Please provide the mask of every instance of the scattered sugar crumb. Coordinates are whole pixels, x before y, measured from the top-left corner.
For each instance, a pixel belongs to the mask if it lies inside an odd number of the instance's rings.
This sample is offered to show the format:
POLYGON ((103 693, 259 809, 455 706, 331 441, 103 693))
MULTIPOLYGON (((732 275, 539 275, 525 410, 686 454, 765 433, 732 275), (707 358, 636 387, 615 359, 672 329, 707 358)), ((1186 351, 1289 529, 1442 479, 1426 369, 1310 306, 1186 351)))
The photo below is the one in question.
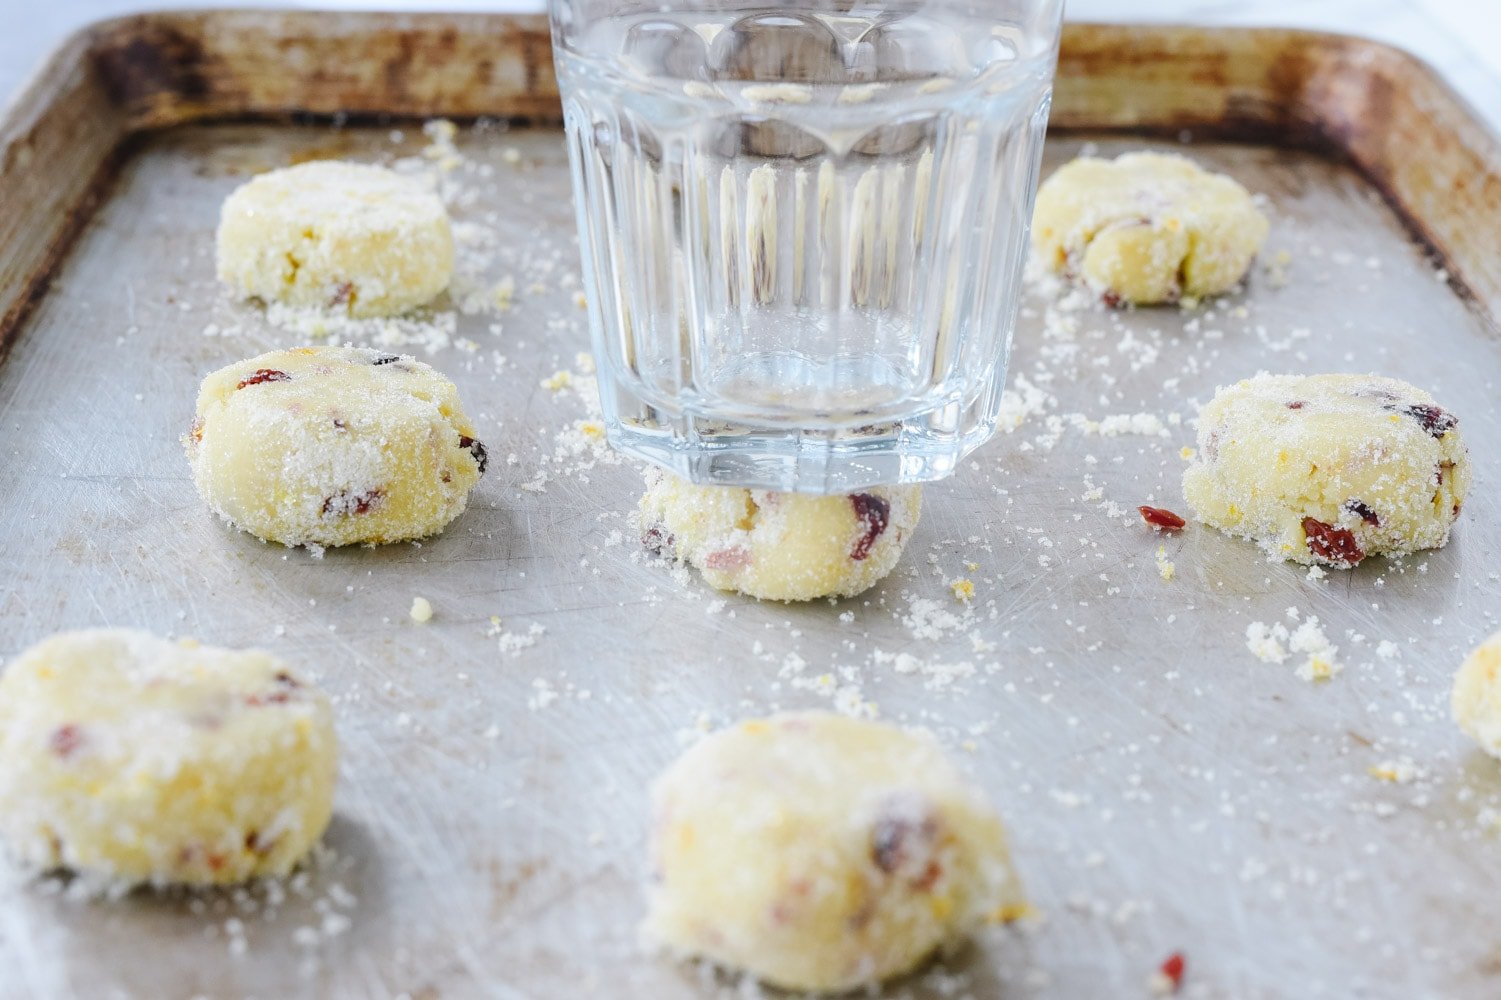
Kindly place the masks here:
POLYGON ((1281 663, 1286 661, 1288 653, 1284 643, 1288 636, 1287 629, 1279 623, 1273 623, 1270 627, 1259 621, 1250 623, 1246 630, 1246 646, 1260 661, 1270 663, 1281 663))
POLYGON ((527 705, 530 710, 535 711, 547 708, 559 698, 559 694, 544 677, 533 678, 532 685, 532 693, 528 698, 527 705))
POLYGON ((1344 668, 1337 658, 1338 649, 1327 637, 1321 627, 1317 616, 1309 615, 1289 636, 1288 647, 1292 652, 1305 653, 1308 657, 1298 670, 1298 676, 1305 680, 1313 681, 1328 680, 1344 668))
POLYGON ((536 645, 537 641, 546 629, 539 623, 532 623, 525 632, 512 632, 505 629, 499 616, 491 616, 490 626, 486 633, 488 637, 497 638, 500 652, 505 655, 515 655, 526 649, 536 645))

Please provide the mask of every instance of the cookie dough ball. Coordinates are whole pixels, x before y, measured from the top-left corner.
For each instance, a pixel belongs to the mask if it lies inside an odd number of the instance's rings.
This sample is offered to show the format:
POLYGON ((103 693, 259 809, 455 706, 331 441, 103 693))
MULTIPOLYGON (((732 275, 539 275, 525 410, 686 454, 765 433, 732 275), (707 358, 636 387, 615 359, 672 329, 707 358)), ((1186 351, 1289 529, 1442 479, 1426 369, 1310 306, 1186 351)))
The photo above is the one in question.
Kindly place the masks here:
POLYGON ((219 649, 128 630, 92 630, 55 635, 24 652, 0 675, 0 835, 21 863, 40 869, 64 867, 113 884, 224 884, 289 872, 320 838, 330 819, 336 767, 336 740, 327 698, 266 652, 219 649))
POLYGON ((1045 266, 1082 281, 1111 303, 1153 304, 1205 297, 1229 291, 1242 280, 1268 234, 1268 222, 1244 187, 1227 176, 1210 173, 1179 154, 1129 153, 1112 160, 1083 156, 1061 167, 1039 188, 1032 230, 1034 249, 1045 266))
POLYGON ((711 586, 764 599, 790 601, 860 594, 892 571, 919 519, 921 495, 919 486, 885 486, 846 496, 814 496, 711 485, 697 485, 655 469, 648 472, 648 488, 639 506, 643 544, 658 554, 694 565, 711 586))
POLYGON ((1474 740, 1488 754, 1501 759, 1501 678, 1501 632, 1478 646, 1463 663, 1455 677, 1451 697, 1451 712, 1460 729, 1474 740))
POLYGON ((198 395, 196 420, 185 444, 199 493, 210 507, 234 525, 261 538, 291 546, 321 546, 413 540, 438 533, 465 509, 468 493, 486 467, 486 453, 462 409, 455 386, 439 372, 411 358, 357 348, 310 347, 269 353, 224 368, 206 377, 198 395))
POLYGON ((926 735, 825 712, 797 712, 749 721, 712 735, 688 751, 664 773, 654 789, 653 882, 646 928, 648 935, 674 953, 705 957, 789 990, 840 991, 899 975, 987 919, 1002 919, 1022 902, 998 816, 926 735))
POLYGON ((217 237, 218 277, 239 295, 296 306, 328 308, 357 317, 394 315, 428 302, 447 288, 453 271, 454 243, 446 210, 438 196, 417 180, 378 166, 334 161, 317 161, 263 173, 236 189, 223 204, 217 237))
POLYGON ((1471 471, 1456 417, 1433 402, 1432 396, 1400 380, 1368 375, 1262 375, 1219 390, 1199 414, 1198 450, 1183 479, 1186 500, 1200 520, 1231 534, 1259 542, 1272 556, 1348 568, 1375 554, 1399 555, 1445 545, 1468 489, 1471 471))

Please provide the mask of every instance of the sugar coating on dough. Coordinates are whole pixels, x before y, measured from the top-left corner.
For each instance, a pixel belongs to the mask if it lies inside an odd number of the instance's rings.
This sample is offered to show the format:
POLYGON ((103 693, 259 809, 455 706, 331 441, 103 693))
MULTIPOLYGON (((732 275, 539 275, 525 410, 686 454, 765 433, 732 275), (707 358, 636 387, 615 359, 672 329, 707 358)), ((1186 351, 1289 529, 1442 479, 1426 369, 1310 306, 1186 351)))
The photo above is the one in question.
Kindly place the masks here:
POLYGON ((1430 394, 1397 379, 1368 375, 1272 375, 1263 373, 1219 391, 1199 413, 1197 451, 1184 476, 1184 495, 1199 520, 1262 545, 1270 555, 1303 563, 1347 567, 1375 554, 1399 555, 1445 545, 1471 481, 1469 461, 1454 415, 1435 404, 1430 394))
POLYGON ((336 161, 315 161, 264 173, 241 185, 224 201, 217 237, 217 277, 241 296, 298 306, 328 308, 359 317, 394 315, 428 302, 448 287, 454 264, 454 243, 446 210, 440 198, 417 180, 379 166, 336 161))
POLYGON ((654 787, 653 880, 645 929, 648 937, 679 956, 701 956, 790 990, 843 990, 901 974, 988 919, 999 919, 1022 902, 999 818, 977 790, 954 768, 928 734, 825 712, 793 712, 741 723, 704 739, 671 765, 654 787))
POLYGON ((465 509, 468 493, 485 469, 486 453, 462 409, 455 386, 442 374, 415 359, 362 348, 310 347, 268 353, 213 372, 201 385, 193 431, 184 439, 198 491, 208 505, 231 523, 263 539, 289 545, 323 546, 412 540, 438 533, 465 509))
POLYGON ((1451 713, 1460 729, 1469 736, 1488 754, 1501 759, 1501 676, 1501 633, 1492 636, 1474 650, 1463 662, 1454 679, 1451 695, 1451 713))
POLYGON ((919 486, 882 486, 852 495, 816 496, 693 483, 653 468, 647 474, 648 488, 638 507, 644 545, 658 554, 694 565, 711 586, 764 599, 791 601, 860 594, 892 571, 920 517, 921 491, 919 486))
POLYGON ((1269 223, 1244 187, 1227 176, 1211 173, 1181 155, 1141 152, 1124 154, 1112 160, 1081 156, 1060 168, 1039 187, 1032 229, 1033 246, 1043 265, 1081 280, 1111 302, 1150 304, 1196 299, 1229 291, 1242 280, 1269 233, 1269 223))
POLYGON ((33 646, 9 664, 0 680, 0 836, 20 863, 38 870, 66 867, 104 884, 225 884, 289 872, 320 838, 330 819, 336 767, 336 740, 328 699, 279 660, 266 652, 229 650, 161 639, 144 632, 119 629, 61 633, 33 646))

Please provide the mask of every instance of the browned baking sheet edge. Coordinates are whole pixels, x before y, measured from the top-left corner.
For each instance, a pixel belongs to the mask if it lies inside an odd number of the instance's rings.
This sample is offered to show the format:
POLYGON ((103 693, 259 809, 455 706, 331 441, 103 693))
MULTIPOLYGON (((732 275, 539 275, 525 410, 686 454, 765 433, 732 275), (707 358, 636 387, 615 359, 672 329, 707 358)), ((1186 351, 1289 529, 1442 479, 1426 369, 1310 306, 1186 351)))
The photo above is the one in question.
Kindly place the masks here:
MULTIPOLYGON (((439 115, 463 119, 486 116, 556 122, 560 114, 546 19, 540 15, 382 14, 189 10, 135 15, 93 25, 65 41, 0 122, 0 350, 7 349, 72 238, 97 204, 133 136, 187 122, 292 116, 414 118, 439 115)), ((1289 30, 1083 24, 1065 28, 1052 121, 1054 128, 1162 133, 1187 130, 1199 136, 1316 147, 1347 158, 1371 180, 1494 324, 1501 315, 1501 255, 1495 246, 1501 227, 1501 142, 1427 66, 1400 50, 1354 37, 1289 30)))

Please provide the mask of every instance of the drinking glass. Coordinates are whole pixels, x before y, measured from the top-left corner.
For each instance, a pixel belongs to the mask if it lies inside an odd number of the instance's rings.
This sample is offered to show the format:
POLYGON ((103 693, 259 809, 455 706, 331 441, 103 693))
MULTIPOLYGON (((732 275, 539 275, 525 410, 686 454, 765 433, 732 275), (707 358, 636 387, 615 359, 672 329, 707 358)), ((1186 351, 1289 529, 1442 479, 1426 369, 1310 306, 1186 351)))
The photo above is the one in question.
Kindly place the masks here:
POLYGON ((1005 378, 1057 51, 1063 0, 911 0, 901 3, 812 2, 777 6, 743 2, 552 0, 551 12, 556 64, 564 107, 591 329, 604 417, 613 446, 693 480, 814 493, 852 492, 874 484, 941 479, 994 431, 1005 378))

